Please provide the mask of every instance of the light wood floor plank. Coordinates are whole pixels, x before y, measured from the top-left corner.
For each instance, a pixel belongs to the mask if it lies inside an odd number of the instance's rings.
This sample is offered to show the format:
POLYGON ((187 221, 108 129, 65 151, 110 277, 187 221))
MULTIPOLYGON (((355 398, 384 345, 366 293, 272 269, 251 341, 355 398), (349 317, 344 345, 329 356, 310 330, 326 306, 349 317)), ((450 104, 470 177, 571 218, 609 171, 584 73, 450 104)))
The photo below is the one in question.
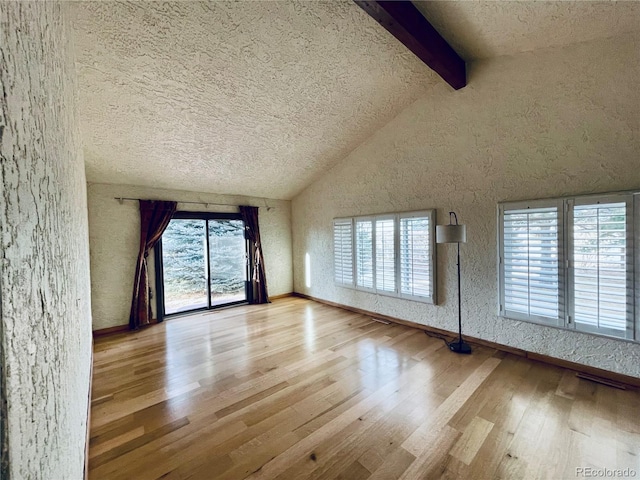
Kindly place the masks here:
POLYGON ((445 401, 434 413, 431 418, 412 434, 402 445, 406 450, 416 456, 418 456, 422 454, 426 446, 432 445, 437 439, 435 432, 446 425, 460 408, 466 403, 476 390, 499 364, 501 360, 494 358, 488 358, 476 369, 470 375, 445 401))
POLYGON ((494 426, 494 424, 479 417, 475 417, 465 431, 453 448, 449 453, 456 458, 468 465, 472 462, 489 434, 494 426))
POLYGON ((636 390, 619 390, 575 377, 572 372, 483 347, 475 347, 472 355, 455 355, 441 341, 409 327, 379 323, 366 316, 298 298, 285 298, 268 305, 246 306, 173 319, 138 332, 98 338, 95 343, 89 474, 91 480, 112 480, 309 479, 484 479, 575 478, 576 467, 631 468, 640 473, 640 393, 636 390))

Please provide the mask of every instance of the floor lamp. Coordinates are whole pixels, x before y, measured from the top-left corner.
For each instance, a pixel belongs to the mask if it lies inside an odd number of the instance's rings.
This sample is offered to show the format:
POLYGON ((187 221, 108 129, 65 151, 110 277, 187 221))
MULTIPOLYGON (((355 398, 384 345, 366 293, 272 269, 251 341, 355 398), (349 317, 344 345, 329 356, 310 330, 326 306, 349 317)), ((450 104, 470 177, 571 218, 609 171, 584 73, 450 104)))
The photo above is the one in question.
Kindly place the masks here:
POLYGON ((458 290, 458 309, 459 331, 458 339, 448 343, 449 349, 456 353, 468 354, 472 352, 470 345, 464 342, 462 336, 461 303, 461 279, 460 256, 460 243, 466 243, 466 229, 465 225, 459 225, 456 212, 449 212, 449 225, 436 225, 436 243, 457 243, 457 268, 458 290))

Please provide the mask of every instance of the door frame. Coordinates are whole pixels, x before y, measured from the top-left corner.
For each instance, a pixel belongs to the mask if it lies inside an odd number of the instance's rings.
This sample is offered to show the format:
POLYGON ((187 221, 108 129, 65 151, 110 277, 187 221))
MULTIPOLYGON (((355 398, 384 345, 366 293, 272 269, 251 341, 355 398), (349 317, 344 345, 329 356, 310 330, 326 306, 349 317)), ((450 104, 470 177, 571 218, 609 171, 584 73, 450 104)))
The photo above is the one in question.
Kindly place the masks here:
POLYGON ((198 212, 178 211, 172 217, 172 219, 182 219, 205 220, 206 224, 205 239, 206 237, 207 279, 207 305, 209 306, 170 314, 165 314, 164 301, 164 272, 162 256, 162 236, 158 241, 154 248, 154 252, 156 295, 156 314, 158 323, 163 322, 165 318, 171 318, 184 315, 213 310, 226 307, 251 303, 252 290, 250 287, 250 273, 252 269, 253 256, 251 255, 246 228, 244 232, 245 244, 245 253, 247 257, 247 261, 245 264, 245 300, 227 303, 220 305, 211 306, 211 282, 208 220, 243 220, 240 213, 218 212, 198 212))

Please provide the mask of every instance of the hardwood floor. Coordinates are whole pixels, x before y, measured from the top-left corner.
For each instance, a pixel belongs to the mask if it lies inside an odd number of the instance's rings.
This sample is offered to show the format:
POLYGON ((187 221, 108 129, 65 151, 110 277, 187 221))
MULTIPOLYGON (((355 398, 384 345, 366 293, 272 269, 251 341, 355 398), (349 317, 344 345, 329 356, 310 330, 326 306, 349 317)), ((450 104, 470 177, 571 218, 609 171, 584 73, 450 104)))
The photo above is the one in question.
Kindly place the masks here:
POLYGON ((137 333, 98 338, 95 345, 90 456, 90 479, 325 479, 399 479, 582 478, 576 468, 632 469, 640 477, 640 392, 612 388, 576 378, 573 372, 478 346, 470 356, 453 355, 441 341, 409 327, 377 323, 369 317, 298 298, 286 298, 265 306, 246 306, 172 320, 137 333))

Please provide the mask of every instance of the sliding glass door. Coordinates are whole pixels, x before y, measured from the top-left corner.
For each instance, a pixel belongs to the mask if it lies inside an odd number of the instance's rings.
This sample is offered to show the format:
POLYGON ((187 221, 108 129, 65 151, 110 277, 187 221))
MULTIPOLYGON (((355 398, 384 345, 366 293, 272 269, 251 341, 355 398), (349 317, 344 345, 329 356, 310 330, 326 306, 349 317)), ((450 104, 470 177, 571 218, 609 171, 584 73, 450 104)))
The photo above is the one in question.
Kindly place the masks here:
POLYGON ((230 303, 247 301, 246 285, 247 275, 247 261, 245 232, 243 220, 208 220, 210 280, 210 302, 212 306, 224 305, 230 303))
POLYGON ((172 219, 162 237, 162 259, 164 282, 164 311, 166 315, 208 307, 207 294, 207 284, 206 233, 206 220, 184 219, 172 219))
POLYGON ((156 249, 156 274, 158 297, 157 307, 161 317, 174 314, 214 308, 248 301, 247 275, 248 267, 247 243, 243 221, 234 214, 184 213, 177 213, 171 221, 156 249))

